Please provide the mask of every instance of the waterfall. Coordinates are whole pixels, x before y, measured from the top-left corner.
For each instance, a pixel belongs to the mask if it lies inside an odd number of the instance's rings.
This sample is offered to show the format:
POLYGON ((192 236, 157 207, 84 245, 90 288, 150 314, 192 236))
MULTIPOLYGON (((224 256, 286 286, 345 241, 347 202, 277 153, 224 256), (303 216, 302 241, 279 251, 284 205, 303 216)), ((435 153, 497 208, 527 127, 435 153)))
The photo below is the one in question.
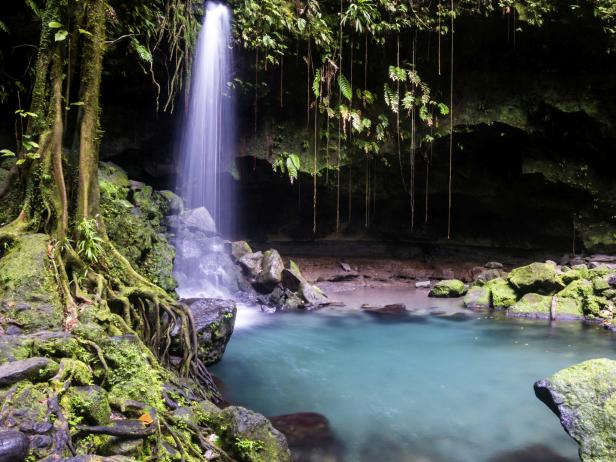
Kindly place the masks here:
POLYGON ((181 193, 187 208, 206 207, 222 231, 231 218, 231 197, 225 197, 227 191, 221 183, 221 173, 230 167, 233 157, 234 128, 233 103, 230 94, 229 84, 231 80, 232 57, 230 45, 231 41, 231 14, 228 7, 219 3, 208 1, 206 5, 206 13, 202 29, 199 35, 193 67, 192 82, 188 112, 181 144, 181 161, 182 167, 179 185, 181 193))
POLYGON ((224 242, 219 234, 230 233, 233 225, 233 197, 229 172, 233 165, 235 136, 233 102, 230 85, 232 74, 231 29, 231 12, 226 5, 208 0, 203 25, 199 35, 192 71, 189 101, 183 125, 179 156, 180 170, 176 188, 183 199, 187 211, 180 216, 177 226, 175 275, 179 284, 178 293, 184 297, 204 297, 227 296, 236 288, 233 265, 223 250, 224 242))

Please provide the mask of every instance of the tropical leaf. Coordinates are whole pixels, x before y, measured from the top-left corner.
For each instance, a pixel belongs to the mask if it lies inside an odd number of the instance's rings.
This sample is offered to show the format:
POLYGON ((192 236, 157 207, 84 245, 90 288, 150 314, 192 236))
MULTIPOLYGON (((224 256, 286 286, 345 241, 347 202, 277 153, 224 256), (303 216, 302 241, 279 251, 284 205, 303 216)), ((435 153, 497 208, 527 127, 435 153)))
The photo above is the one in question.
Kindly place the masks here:
POLYGON ((338 78, 338 82, 340 90, 342 94, 347 100, 351 101, 353 95, 352 88, 349 82, 346 77, 342 74, 340 74, 338 78))

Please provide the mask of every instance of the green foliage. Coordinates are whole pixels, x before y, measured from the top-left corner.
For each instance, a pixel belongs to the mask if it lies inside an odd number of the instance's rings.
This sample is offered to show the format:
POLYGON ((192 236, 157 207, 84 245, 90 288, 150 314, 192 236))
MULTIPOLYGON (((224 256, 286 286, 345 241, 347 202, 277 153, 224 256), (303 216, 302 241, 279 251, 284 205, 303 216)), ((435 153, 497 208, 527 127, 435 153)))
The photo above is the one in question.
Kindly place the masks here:
POLYGON ((95 219, 82 219, 77 226, 77 231, 79 235, 79 240, 77 244, 77 252, 89 262, 96 263, 100 260, 103 254, 103 240, 98 233, 97 228, 97 223, 95 219))
POLYGON ((292 185, 298 177, 301 164, 300 156, 294 153, 283 152, 280 156, 275 159, 272 165, 274 171, 278 171, 282 174, 287 175, 292 185))
POLYGON ((263 442, 256 440, 245 438, 236 437, 234 446, 240 457, 246 460, 253 460, 254 455, 266 447, 263 442))
POLYGON ((338 78, 338 80, 339 88, 342 94, 347 100, 351 101, 353 96, 352 88, 349 82, 346 77, 342 74, 340 74, 338 78))

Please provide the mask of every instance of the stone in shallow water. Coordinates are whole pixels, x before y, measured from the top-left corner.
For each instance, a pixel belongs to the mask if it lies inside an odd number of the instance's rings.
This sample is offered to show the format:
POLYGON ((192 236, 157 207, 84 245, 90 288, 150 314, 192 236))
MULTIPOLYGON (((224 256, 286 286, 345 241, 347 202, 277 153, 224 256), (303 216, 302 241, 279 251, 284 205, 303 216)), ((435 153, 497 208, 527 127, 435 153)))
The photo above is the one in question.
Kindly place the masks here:
POLYGON ((531 293, 537 293, 543 295, 551 294, 565 287, 557 272, 555 264, 545 263, 533 263, 527 266, 516 268, 510 272, 508 279, 513 288, 521 294, 531 293))
POLYGON ((543 402, 558 416, 565 430, 580 446, 580 457, 583 462, 611 462, 616 461, 616 406, 616 361, 605 359, 594 359, 563 369, 547 379, 540 380, 534 384, 535 395, 543 402))
POLYGON ((400 303, 391 304, 382 306, 362 305, 362 310, 367 313, 374 315, 381 316, 396 316, 403 315, 407 313, 407 308, 405 304, 400 303))
POLYGON ((504 452, 491 457, 488 462, 574 462, 573 460, 563 457, 551 449, 542 445, 538 444, 522 449, 504 452))
POLYGON ((324 415, 308 412, 269 417, 274 427, 284 434, 294 457, 295 462, 311 462, 322 461, 333 462, 342 461, 343 446, 333 433, 328 420, 324 415))
POLYGON ((464 298, 464 304, 466 308, 473 310, 480 310, 490 308, 490 290, 485 287, 471 287, 468 291, 464 298))
POLYGON ((262 269, 257 276, 256 283, 266 286, 272 287, 281 282, 284 265, 282 258, 277 250, 271 249, 264 252, 261 264, 262 269))
POLYGON ((433 297, 444 298, 452 298, 459 297, 463 296, 466 292, 466 288, 463 282, 459 280, 453 279, 450 279, 437 282, 430 292, 429 296, 433 297))
POLYGON ((235 303, 231 300, 217 299, 189 299, 183 301, 189 305, 193 315, 199 343, 198 351, 198 355, 205 365, 211 365, 221 360, 229 340, 234 329, 237 310, 235 303))
POLYGON ((208 234, 216 233, 216 225, 214 220, 208 210, 204 207, 199 207, 199 208, 188 210, 181 214, 180 218, 185 226, 202 232, 208 234))
POLYGON ((508 309, 507 314, 508 316, 517 317, 523 317, 545 319, 549 318, 552 298, 551 296, 546 296, 534 293, 528 293, 522 297, 519 301, 508 309))

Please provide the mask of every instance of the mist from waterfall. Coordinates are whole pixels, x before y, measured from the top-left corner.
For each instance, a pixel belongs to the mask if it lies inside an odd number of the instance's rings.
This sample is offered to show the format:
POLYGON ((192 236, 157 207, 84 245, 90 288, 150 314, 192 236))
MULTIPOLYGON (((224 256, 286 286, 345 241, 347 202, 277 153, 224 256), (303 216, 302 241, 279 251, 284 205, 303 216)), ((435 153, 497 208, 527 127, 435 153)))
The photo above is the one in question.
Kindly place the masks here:
POLYGON ((183 297, 207 297, 226 296, 234 290, 233 275, 229 273, 229 262, 223 248, 224 242, 220 235, 230 235, 234 223, 232 181, 230 173, 234 163, 235 123, 234 105, 230 84, 232 78, 231 21, 232 17, 230 9, 225 5, 209 0, 206 4, 205 18, 198 39, 192 70, 189 100, 183 123, 179 157, 180 167, 176 189, 183 199, 186 210, 180 217, 176 240, 177 256, 175 266, 175 275, 179 284, 178 293, 183 297))

